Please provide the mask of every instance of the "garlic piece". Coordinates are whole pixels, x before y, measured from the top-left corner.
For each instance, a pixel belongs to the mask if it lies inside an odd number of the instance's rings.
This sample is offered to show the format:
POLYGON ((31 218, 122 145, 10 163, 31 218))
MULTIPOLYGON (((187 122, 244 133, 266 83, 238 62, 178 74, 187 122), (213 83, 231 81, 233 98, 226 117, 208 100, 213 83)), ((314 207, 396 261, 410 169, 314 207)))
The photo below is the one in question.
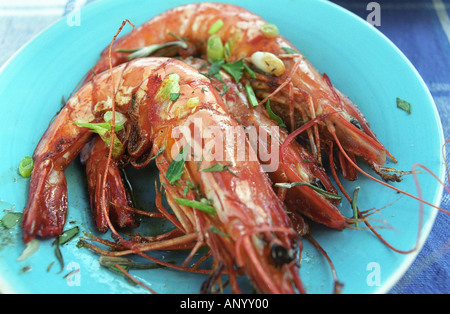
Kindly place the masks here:
POLYGON ((254 65, 256 67, 267 74, 272 74, 278 76, 282 75, 285 71, 285 67, 283 61, 273 54, 268 52, 256 51, 258 52, 253 53, 251 57, 251 61, 254 65))

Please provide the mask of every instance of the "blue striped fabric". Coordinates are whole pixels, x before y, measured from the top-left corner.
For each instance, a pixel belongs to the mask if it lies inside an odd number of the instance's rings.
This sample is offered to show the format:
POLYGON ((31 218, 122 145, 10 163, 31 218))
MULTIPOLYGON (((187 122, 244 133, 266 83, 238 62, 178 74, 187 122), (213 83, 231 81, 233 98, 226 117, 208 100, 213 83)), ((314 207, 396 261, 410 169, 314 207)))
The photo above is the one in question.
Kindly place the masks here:
MULTIPOLYGON (((416 0, 410 1, 389 0, 385 1, 377 1, 381 8, 379 20, 371 19, 373 23, 378 22, 377 28, 396 44, 415 66, 424 79, 430 90, 438 108, 443 124, 445 138, 450 139, 450 74, 450 0, 416 0)), ((0 0, 0 45, 2 53, 0 55, 0 66, 24 44, 43 29, 61 17, 69 13, 76 8, 87 4, 95 0, 45 0, 40 1, 30 0, 18 0, 14 1, 0 0)), ((450 217, 444 213, 439 213, 433 229, 421 252, 412 266, 390 293, 395 294, 446 294, 450 292, 449 259, 450 244, 449 227, 450 217)), ((354 0, 338 0, 334 2, 367 20, 371 10, 367 8, 370 1, 354 0)), ((450 210, 450 195, 445 192, 441 206, 445 209, 450 210)))

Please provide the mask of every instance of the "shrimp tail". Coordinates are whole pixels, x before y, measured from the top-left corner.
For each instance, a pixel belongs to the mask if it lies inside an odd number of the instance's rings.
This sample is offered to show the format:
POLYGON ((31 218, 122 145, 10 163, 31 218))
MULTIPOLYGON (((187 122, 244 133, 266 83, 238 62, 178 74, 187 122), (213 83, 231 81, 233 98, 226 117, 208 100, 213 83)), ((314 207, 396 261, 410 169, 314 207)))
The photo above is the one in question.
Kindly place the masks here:
POLYGON ((103 140, 97 137, 84 147, 81 153, 81 160, 84 165, 85 163, 90 197, 90 206, 94 223, 98 231, 105 232, 109 230, 108 221, 102 208, 102 204, 106 204, 107 209, 107 213, 114 226, 120 228, 136 228, 139 224, 133 213, 125 209, 132 206, 131 194, 126 190, 118 164, 116 160, 112 160, 109 164, 106 161, 108 157, 109 148, 103 140), (108 174, 105 188, 104 184, 103 177, 106 170, 108 174), (106 200, 102 199, 106 196, 106 200))
POLYGON ((43 238, 50 237, 54 237, 62 234, 64 225, 66 218, 68 205, 67 188, 67 183, 63 171, 56 170, 53 163, 49 160, 41 163, 37 161, 37 166, 33 170, 33 176, 41 178, 39 181, 33 179, 30 184, 30 196, 26 205, 22 222, 23 234, 23 241, 27 243, 34 239, 36 235, 43 238))

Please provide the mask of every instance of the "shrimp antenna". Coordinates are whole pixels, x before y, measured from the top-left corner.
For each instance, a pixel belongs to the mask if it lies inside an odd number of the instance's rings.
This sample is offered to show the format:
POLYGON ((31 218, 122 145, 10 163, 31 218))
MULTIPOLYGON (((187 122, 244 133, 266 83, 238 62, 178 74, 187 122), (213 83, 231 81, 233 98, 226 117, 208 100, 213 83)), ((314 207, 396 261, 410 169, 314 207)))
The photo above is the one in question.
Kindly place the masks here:
POLYGON ((396 252, 404 254, 408 254, 418 249, 419 244, 420 236, 422 228, 423 212, 423 205, 426 204, 443 212, 450 215, 450 212, 449 212, 441 208, 422 199, 422 194, 419 182, 415 171, 416 167, 421 167, 425 170, 431 174, 442 184, 442 181, 437 178, 431 171, 422 165, 416 164, 413 165, 413 172, 412 170, 417 191, 419 196, 417 197, 407 192, 395 187, 388 184, 372 176, 361 169, 347 154, 341 145, 335 133, 336 132, 331 132, 336 143, 344 156, 350 163, 356 169, 361 173, 367 177, 387 187, 412 198, 419 201, 419 222, 417 239, 415 247, 413 249, 404 251, 396 249, 384 240, 380 234, 375 231, 373 227, 366 220, 365 223, 374 234, 387 245, 396 252))

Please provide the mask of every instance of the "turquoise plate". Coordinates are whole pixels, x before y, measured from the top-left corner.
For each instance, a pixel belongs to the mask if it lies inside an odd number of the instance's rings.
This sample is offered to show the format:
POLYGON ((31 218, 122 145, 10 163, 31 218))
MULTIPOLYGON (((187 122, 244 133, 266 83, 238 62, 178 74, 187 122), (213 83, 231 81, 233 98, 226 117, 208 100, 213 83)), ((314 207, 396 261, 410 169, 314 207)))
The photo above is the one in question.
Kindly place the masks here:
MULTIPOLYGON (((408 60, 387 38, 363 20, 334 4, 324 1, 304 1, 281 0, 276 3, 272 1, 237 1, 232 1, 253 11, 279 27, 282 34, 294 43, 321 72, 326 72, 334 84, 359 106, 380 139, 399 161, 395 167, 408 171, 416 162, 425 165, 440 177, 444 178, 443 160, 440 153, 443 142, 441 124, 433 101, 422 79, 408 60), (412 111, 410 115, 396 107, 397 96, 412 103, 412 111)), ((51 119, 61 106, 61 97, 67 98, 80 79, 96 61, 100 52, 110 41, 124 19, 128 19, 136 25, 169 8, 185 3, 179 0, 161 1, 137 1, 112 0, 95 2, 81 9, 79 26, 73 25, 73 20, 63 18, 36 37, 15 55, 2 69, 0 76, 0 109, 3 115, 0 143, 2 150, 0 168, 0 217, 9 210, 21 212, 26 202, 29 180, 18 176, 18 164, 23 156, 31 155, 51 119)), ((0 288, 2 292, 27 293, 147 293, 143 288, 131 285, 121 277, 100 266, 96 255, 85 249, 78 249, 76 239, 60 247, 65 262, 62 270, 56 258, 51 240, 43 240, 38 251, 24 261, 16 261, 26 246, 21 241, 20 227, 0 231, 0 288)), ((326 251, 334 264, 340 281, 344 283, 343 293, 386 293, 408 269, 418 252, 405 255, 394 252, 367 230, 347 230, 340 232, 313 225, 313 235, 326 251)), ((358 205, 362 210, 380 208, 397 201, 372 216, 375 225, 379 220, 384 227, 377 230, 395 247, 406 250, 415 246, 418 228, 419 202, 405 196, 400 198, 396 192, 361 176, 357 182, 345 182, 346 190, 351 191, 360 186, 358 205)), ((185 273, 169 269, 131 271, 133 275, 159 293, 198 293, 205 276, 185 273)), ((79 162, 74 162, 67 171, 69 194, 69 212, 66 229, 77 226, 83 231, 94 233, 89 211, 84 172, 79 162)), ((325 258, 305 239, 301 273, 308 293, 331 293, 333 280, 325 258)), ((154 207, 149 191, 153 185, 154 168, 129 174, 142 207, 154 207)), ((442 188, 430 175, 423 173, 418 176, 424 198, 435 205, 440 203, 442 188)), ((432 227, 437 211, 425 206, 420 243, 420 248, 432 227)), ((412 176, 407 176, 397 186, 416 195, 416 187, 412 176)), ((344 201, 340 209, 347 217, 353 216, 349 204, 344 201)), ((166 226, 153 223, 147 230, 162 230, 166 226)), ((167 254, 165 260, 176 260, 180 258, 178 254, 167 254)), ((129 32, 132 27, 126 26, 123 31, 129 32)))

